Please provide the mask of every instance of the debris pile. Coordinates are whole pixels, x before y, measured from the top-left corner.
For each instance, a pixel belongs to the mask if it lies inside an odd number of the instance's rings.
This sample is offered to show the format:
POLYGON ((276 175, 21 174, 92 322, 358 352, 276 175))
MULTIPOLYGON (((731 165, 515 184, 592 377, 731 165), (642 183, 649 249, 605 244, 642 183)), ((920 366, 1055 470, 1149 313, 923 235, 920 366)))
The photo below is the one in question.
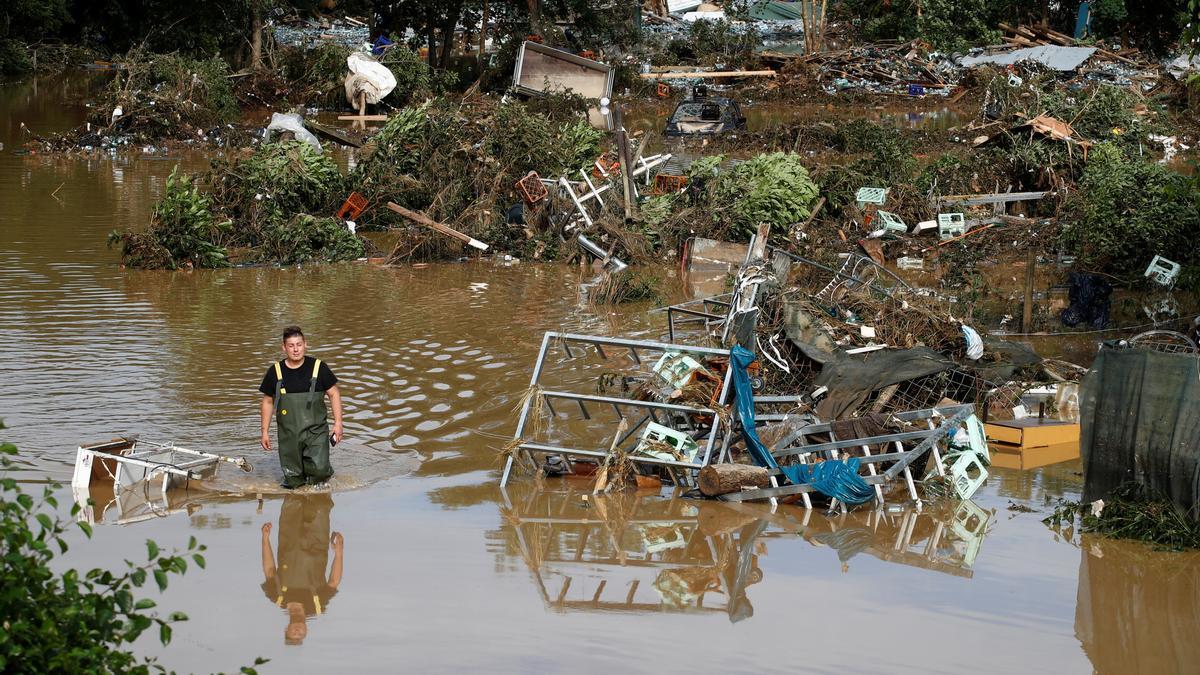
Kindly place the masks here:
POLYGON ((94 103, 93 111, 85 125, 61 138, 43 141, 52 149, 62 150, 80 148, 87 150, 137 145, 149 140, 174 139, 189 142, 214 143, 227 139, 240 110, 229 78, 230 73, 225 61, 215 57, 207 60, 197 60, 175 54, 147 54, 135 50, 124 61, 125 67, 117 71, 94 103))
POLYGON ((858 46, 842 50, 821 53, 801 58, 800 62, 816 64, 821 86, 830 95, 847 89, 883 94, 896 94, 916 96, 933 95, 946 96, 954 92, 962 73, 961 68, 948 56, 932 51, 928 44, 918 41, 897 45, 874 44, 858 46))
MULTIPOLYGON (((1019 414, 1022 393, 1062 377, 1043 370, 1040 358, 1025 347, 984 337, 888 275, 866 256, 851 257, 836 271, 767 245, 768 227, 759 228, 737 269, 733 292, 667 308, 668 343, 553 332, 544 336, 513 439, 505 448, 504 484, 513 468, 553 475, 596 475, 595 491, 608 491, 647 476, 729 501, 787 498, 811 508, 816 500, 836 507, 889 500, 968 499, 987 477, 988 452, 982 423, 974 416, 1002 418, 1019 414), (585 422, 560 425, 576 412, 585 422)), ((697 249, 710 256, 723 245, 697 243, 697 249)))
POLYGON ((368 25, 363 21, 349 17, 338 19, 305 20, 295 16, 275 21, 272 32, 276 45, 312 49, 324 44, 335 44, 350 48, 358 48, 370 41, 370 33, 368 25))

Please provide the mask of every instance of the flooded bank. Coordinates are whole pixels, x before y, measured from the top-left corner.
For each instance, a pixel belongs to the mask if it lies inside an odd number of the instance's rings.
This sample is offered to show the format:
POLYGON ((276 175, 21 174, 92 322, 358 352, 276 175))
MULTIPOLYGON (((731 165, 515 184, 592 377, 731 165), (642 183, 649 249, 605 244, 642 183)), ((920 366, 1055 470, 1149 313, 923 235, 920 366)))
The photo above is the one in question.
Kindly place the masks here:
POLYGON ((579 486, 521 481, 499 490, 497 451, 508 439, 542 333, 550 329, 660 339, 664 321, 644 304, 597 314, 579 291, 591 274, 566 266, 478 263, 390 269, 352 264, 171 273, 122 270, 104 242, 109 231, 145 220, 173 165, 202 169, 204 156, 93 158, 14 155, 24 118, 71 126, 71 114, 58 118, 44 88, 0 87, 0 107, 9 112, 0 169, 0 414, 11 428, 1 433, 22 450, 23 480, 67 480, 77 444, 129 433, 251 459, 257 470, 248 478, 226 473, 215 492, 172 494, 176 508, 128 525, 117 525, 117 505, 104 512, 91 542, 77 536, 63 563, 87 569, 142 555, 145 539, 181 548, 192 534, 208 547, 208 569, 192 569, 156 601, 191 616, 165 650, 148 637, 137 646, 176 670, 234 670, 261 655, 272 660, 261 670, 359 671, 480 669, 487 672, 604 671, 999 672, 1186 672, 1194 661, 1188 636, 1200 628, 1200 600, 1191 587, 1197 555, 1159 553, 1137 544, 1061 537, 1040 522, 1057 498, 1079 496, 1078 462, 1025 472, 997 469, 972 503, 832 518, 798 509, 697 502, 669 492, 584 499, 579 486), (278 494, 275 457, 258 450, 258 380, 278 351, 278 328, 293 321, 306 327, 313 352, 330 363, 343 383, 348 440, 333 451, 338 475, 332 494, 278 494), (785 663, 778 647, 799 642, 793 663, 785 663))

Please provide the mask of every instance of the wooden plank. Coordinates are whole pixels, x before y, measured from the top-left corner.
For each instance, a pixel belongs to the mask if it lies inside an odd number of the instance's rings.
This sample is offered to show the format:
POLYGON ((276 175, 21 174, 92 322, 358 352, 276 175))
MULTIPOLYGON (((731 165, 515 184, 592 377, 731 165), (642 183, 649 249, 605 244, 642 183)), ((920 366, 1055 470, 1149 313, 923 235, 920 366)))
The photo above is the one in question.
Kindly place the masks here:
POLYGON ((1050 191, 1042 191, 1038 192, 1017 192, 963 195, 950 195, 939 197, 937 201, 942 204, 978 205, 1021 201, 1038 200, 1054 193, 1050 191))
POLYGON ((389 115, 340 115, 336 118, 341 121, 371 121, 384 122, 389 119, 389 115))
POLYGON ((351 136, 341 129, 326 126, 311 120, 304 120, 304 126, 314 133, 327 139, 351 147, 360 148, 364 145, 361 141, 351 136))
POLYGON ((437 222, 422 213, 409 210, 392 202, 388 202, 386 207, 412 221, 430 228, 443 234, 457 239, 473 247, 485 251, 489 248, 488 244, 479 241, 446 225, 437 222))
POLYGON ((746 77, 774 77, 777 73, 773 70, 758 70, 754 71, 723 71, 701 72, 678 72, 644 73, 640 74, 641 79, 668 79, 697 78, 712 79, 746 77))

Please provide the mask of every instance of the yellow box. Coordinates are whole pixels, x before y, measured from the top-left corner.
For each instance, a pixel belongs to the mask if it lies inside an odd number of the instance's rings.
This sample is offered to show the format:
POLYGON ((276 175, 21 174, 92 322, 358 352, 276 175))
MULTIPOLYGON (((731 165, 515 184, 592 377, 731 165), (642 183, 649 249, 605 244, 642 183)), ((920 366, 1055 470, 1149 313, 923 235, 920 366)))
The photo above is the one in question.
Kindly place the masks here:
POLYGON ((1070 442, 1078 444, 1080 436, 1080 424, 1047 419, 1025 418, 1026 419, 988 422, 985 427, 988 440, 1028 448, 1051 446, 1070 442))
POLYGON ((1038 447, 1026 447, 993 441, 989 442, 989 447, 992 466, 1011 469, 1026 470, 1079 458, 1081 453, 1078 440, 1038 447))

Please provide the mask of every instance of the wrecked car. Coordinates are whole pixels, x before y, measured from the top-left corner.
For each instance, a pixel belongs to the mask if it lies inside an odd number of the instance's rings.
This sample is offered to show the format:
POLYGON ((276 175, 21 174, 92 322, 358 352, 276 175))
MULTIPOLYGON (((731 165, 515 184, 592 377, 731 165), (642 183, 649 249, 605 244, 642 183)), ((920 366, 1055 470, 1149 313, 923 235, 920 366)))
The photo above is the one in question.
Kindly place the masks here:
POLYGON ((703 87, 697 87, 691 97, 679 103, 667 122, 664 132, 665 136, 678 136, 714 134, 745 128, 746 121, 737 102, 731 99, 722 97, 709 97, 703 87))

